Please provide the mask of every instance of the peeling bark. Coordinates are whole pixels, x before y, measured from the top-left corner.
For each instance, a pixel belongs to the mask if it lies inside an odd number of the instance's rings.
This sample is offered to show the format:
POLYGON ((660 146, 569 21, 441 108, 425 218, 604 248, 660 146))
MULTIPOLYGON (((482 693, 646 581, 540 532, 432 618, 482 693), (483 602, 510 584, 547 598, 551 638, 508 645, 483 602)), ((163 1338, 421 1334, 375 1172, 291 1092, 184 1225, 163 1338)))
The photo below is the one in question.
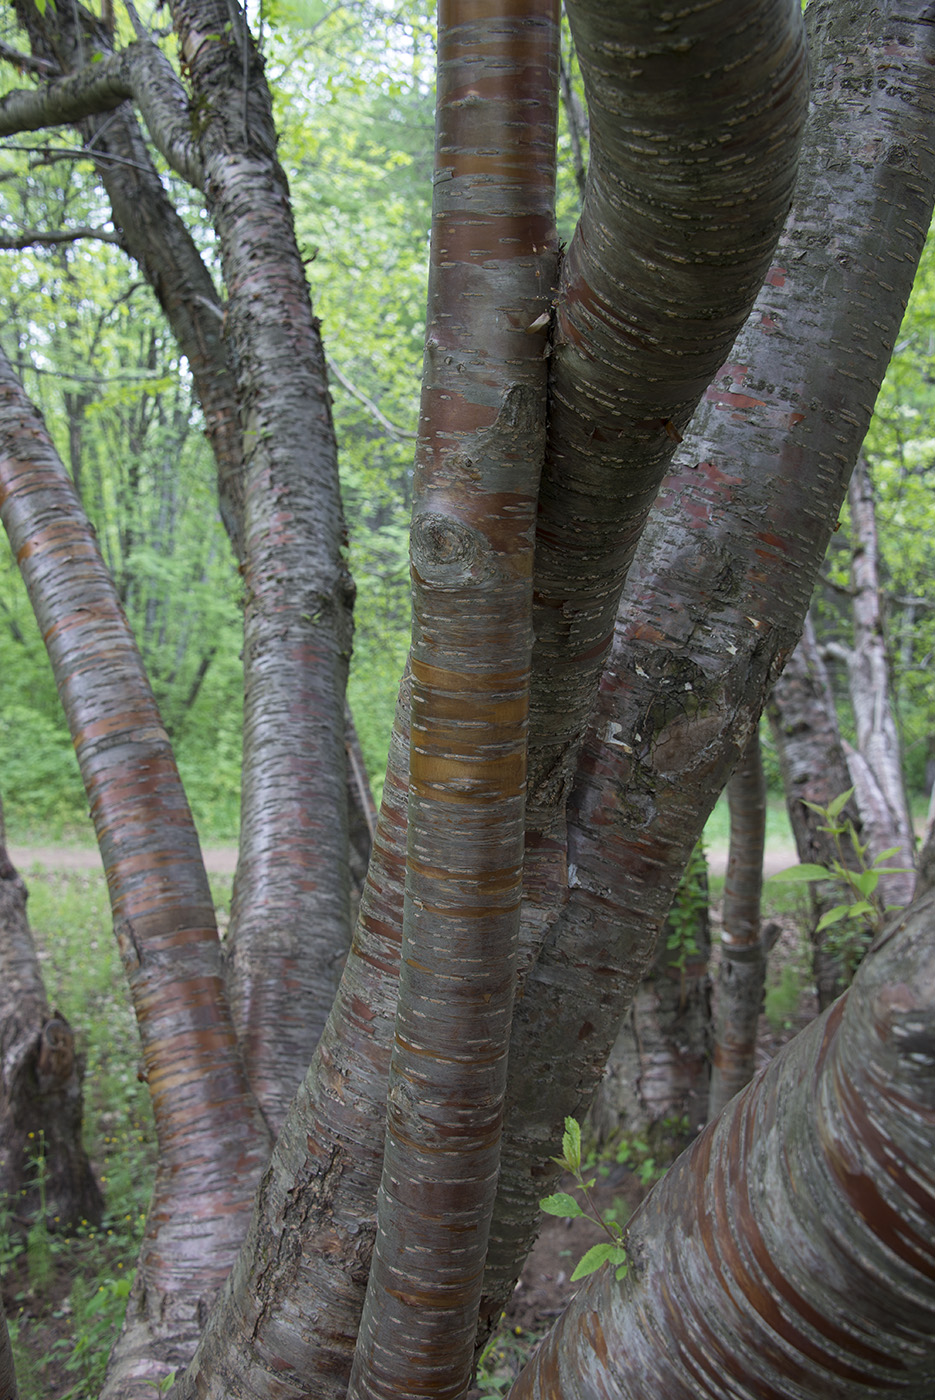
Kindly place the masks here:
POLYGON ((887 905, 903 907, 911 900, 914 882, 915 844, 902 775, 899 736, 891 700, 892 689, 881 605, 877 537, 872 481, 866 460, 860 457, 848 492, 853 535, 852 560, 854 643, 847 656, 849 686, 857 736, 856 755, 848 749, 848 761, 871 860, 882 851, 897 845, 899 853, 885 864, 903 867, 903 873, 882 875, 879 888, 887 905))
POLYGON ((395 1400, 399 1395, 462 1398, 469 1385, 487 1234, 496 1188, 522 886, 535 514, 545 435, 547 363, 544 356, 558 256, 554 216, 559 10, 557 0, 482 3, 442 0, 439 10, 436 152, 427 334, 410 549, 413 600, 412 689, 406 894, 398 1006, 387 1096, 387 1134, 373 1259, 347 1400, 395 1400))
POLYGON ((629 1272, 621 1283, 606 1266, 585 1285, 510 1392, 511 1400, 700 1400, 858 1400, 889 1393, 925 1400, 935 1387, 935 1179, 932 1154, 935 1114, 935 899, 930 895, 884 932, 845 996, 797 1037, 703 1134, 648 1197, 626 1227, 629 1272))

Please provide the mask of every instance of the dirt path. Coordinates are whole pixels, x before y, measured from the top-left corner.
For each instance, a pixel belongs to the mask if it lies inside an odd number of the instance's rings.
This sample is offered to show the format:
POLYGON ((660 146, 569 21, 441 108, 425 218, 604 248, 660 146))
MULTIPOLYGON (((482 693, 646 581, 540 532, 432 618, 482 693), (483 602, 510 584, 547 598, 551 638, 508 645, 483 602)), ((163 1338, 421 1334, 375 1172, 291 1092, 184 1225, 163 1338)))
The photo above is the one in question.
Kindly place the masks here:
MULTIPOLYGON (((101 871, 100 855, 96 847, 66 846, 18 847, 9 847, 10 857, 17 869, 26 874, 36 865, 47 871, 101 871)), ((233 875, 236 865, 237 847, 233 844, 204 847, 203 852, 209 875, 233 875)), ((797 862, 797 855, 794 846, 772 845, 767 850, 764 863, 765 875, 774 874, 797 862)), ((727 848, 714 846, 707 850, 710 873, 714 876, 723 876, 726 868, 727 848)))

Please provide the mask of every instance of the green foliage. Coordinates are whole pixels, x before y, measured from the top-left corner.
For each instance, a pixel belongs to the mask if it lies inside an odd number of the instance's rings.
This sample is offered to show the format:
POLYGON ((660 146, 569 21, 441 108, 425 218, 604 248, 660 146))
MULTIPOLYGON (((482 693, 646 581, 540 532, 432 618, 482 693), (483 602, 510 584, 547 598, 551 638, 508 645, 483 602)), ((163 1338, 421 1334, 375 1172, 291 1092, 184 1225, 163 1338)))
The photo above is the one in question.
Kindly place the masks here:
POLYGON ((704 853, 703 841, 699 840, 694 847, 676 893, 666 924, 666 947, 670 954, 669 963, 680 971, 683 977, 688 963, 700 953, 697 937, 700 916, 707 910, 709 897, 707 878, 707 864, 704 853))
POLYGON ((608 1239, 589 1248, 579 1261, 571 1275, 571 1281, 577 1281, 596 1271, 606 1263, 614 1266, 616 1279, 621 1280, 627 1273, 627 1259, 622 1226, 614 1219, 606 1219, 599 1215, 589 1193, 596 1179, 585 1180, 582 1171, 581 1133, 579 1124, 569 1116, 565 1121, 561 1156, 553 1159, 575 1179, 575 1190, 580 1192, 587 1205, 587 1210, 569 1193, 559 1192, 540 1200, 540 1207, 545 1213, 567 1219, 588 1218, 605 1232, 608 1239))
POLYGON ((872 940, 881 929, 888 909, 883 904, 878 887, 881 874, 905 873, 905 868, 888 866, 884 863, 898 853, 898 846, 887 850, 868 862, 868 846, 860 842, 852 822, 842 819, 842 814, 855 789, 849 788, 825 807, 809 802, 804 804, 821 817, 824 823, 819 829, 832 837, 837 855, 829 866, 803 862, 769 878, 790 883, 828 882, 836 888, 841 897, 839 902, 823 913, 815 931, 833 930, 826 942, 827 948, 840 962, 848 978, 852 977, 872 940))
POLYGON ((773 1031, 788 1030, 792 1028, 794 1017, 799 1007, 803 989, 803 978, 801 969, 795 965, 787 963, 781 967, 779 981, 767 988, 764 1000, 764 1012, 773 1031))

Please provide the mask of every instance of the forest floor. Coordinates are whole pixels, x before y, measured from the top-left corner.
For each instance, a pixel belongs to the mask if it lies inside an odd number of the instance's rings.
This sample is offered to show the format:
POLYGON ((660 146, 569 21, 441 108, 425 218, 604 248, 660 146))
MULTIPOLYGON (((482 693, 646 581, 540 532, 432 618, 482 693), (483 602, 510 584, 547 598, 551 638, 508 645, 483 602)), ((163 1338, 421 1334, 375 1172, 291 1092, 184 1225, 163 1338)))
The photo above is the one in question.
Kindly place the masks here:
MULTIPOLYGON (((45 871, 98 871, 102 869, 99 851, 96 846, 75 845, 49 846, 9 846, 10 858, 17 869, 26 874, 36 866, 45 871)), ((238 848, 233 844, 203 846, 205 865, 209 875, 234 875, 238 848)), ((773 844, 767 849, 764 860, 764 874, 769 876, 797 862, 798 857, 794 846, 773 844)), ((707 845, 705 851, 711 877, 724 877, 727 860, 727 845, 707 845)))

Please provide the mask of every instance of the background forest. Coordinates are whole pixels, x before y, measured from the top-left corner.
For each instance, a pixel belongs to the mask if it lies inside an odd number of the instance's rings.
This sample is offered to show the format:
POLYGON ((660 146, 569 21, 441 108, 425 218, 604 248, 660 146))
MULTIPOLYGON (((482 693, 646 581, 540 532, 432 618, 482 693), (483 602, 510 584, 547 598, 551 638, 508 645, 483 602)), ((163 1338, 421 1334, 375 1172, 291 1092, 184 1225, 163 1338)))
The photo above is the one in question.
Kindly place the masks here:
MULTIPOLYGON (((217 503, 216 470, 189 371, 146 283, 122 250, 91 162, 65 144, 65 132, 16 137, 0 144, 0 292, 6 307, 2 346, 45 419, 84 503, 140 645, 204 843, 234 842, 238 832, 242 703, 242 584, 217 503)), ((347 557, 357 588, 349 699, 375 796, 379 801, 394 706, 410 633, 408 534, 413 454, 424 334, 433 143, 434 7, 417 0, 329 5, 319 0, 269 0, 250 16, 262 44, 300 240, 328 357, 348 532, 347 557)), ((47 1393, 52 1379, 29 1359, 45 1349, 74 1400, 94 1393, 126 1295, 152 1167, 153 1137, 146 1090, 135 1077, 136 1029, 129 1009, 113 999, 122 974, 108 942, 106 903, 97 881, 73 882, 65 906, 39 878, 30 880, 32 922, 42 940, 52 994, 85 1035, 89 1062, 88 1138, 107 1201, 103 1225, 80 1234, 68 1258, 69 1278, 55 1277, 66 1246, 39 1227, 25 1237, 0 1230, 0 1265, 16 1273, 24 1315, 43 1291, 51 1307, 28 1350, 13 1312, 23 1395, 47 1393)), ((916 819, 924 817, 935 777, 935 500, 935 246, 930 238, 864 450, 873 485, 880 546, 880 600, 905 784, 916 819)), ((9 842, 18 846, 93 842, 84 793, 47 655, 14 560, 4 545, 0 560, 0 785, 9 842)), ((846 740, 857 739, 845 656, 854 643, 852 562, 858 543, 845 507, 811 610, 846 740)), ((571 45, 566 49, 559 141, 559 225, 567 240, 578 215, 588 138, 571 45)), ((179 179, 164 165, 159 171, 211 268, 215 233, 179 179)), ((656 1165, 645 1145, 627 1140, 617 1158, 652 1180, 656 1165)), ((779 761, 763 725, 765 763, 774 809, 783 805, 779 761)), ((494 1359, 480 1373, 485 1396, 505 1388, 494 1359)), ((793 1011, 773 999, 776 1026, 793 1011)), ((215 891, 222 907, 230 891, 221 883, 215 891)))
MULTIPOLYGON (((186 367, 149 289, 119 247, 89 161, 43 136, 8 140, 0 150, 0 293, 6 306, 5 347, 70 467, 139 641, 204 841, 236 838, 239 800, 241 688, 240 581, 218 511, 213 463, 186 367)), ((433 130, 434 20, 429 6, 338 5, 299 1, 264 6, 260 26, 299 231, 329 357, 351 569, 358 587, 349 697, 377 800, 396 691, 409 636, 407 540, 411 469, 424 325, 433 130)), ((866 445, 876 493, 887 636, 907 784, 916 808, 923 806, 935 772, 935 695, 929 679, 935 639, 935 507, 931 491, 935 389, 935 265, 928 247, 866 445)), ((0 565, 0 724, 4 798, 11 839, 90 837, 80 779, 48 662, 15 564, 6 551, 0 565)), ((821 641, 849 644, 850 529, 846 513, 835 536, 815 603, 821 641)), ((569 236, 579 207, 579 161, 587 157, 581 100, 572 87, 561 111, 559 233, 569 236)), ((213 232, 170 171, 162 173, 210 265, 213 232)), ((831 662, 843 733, 851 736, 844 668, 831 662)), ((778 769, 767 753, 769 783, 778 797, 778 769)))

